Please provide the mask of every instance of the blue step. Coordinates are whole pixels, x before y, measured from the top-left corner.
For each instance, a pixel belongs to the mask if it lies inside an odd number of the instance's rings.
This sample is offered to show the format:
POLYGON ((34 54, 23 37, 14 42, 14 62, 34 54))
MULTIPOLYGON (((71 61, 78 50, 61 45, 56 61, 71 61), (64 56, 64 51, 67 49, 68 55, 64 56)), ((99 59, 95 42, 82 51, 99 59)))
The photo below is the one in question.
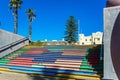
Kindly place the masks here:
POLYGON ((54 76, 56 73, 42 72, 40 72, 29 70, 21 70, 15 69, 11 69, 11 71, 20 72, 27 73, 31 73, 34 74, 32 73, 37 74, 45 75, 54 76))
POLYGON ((83 75, 81 74, 88 75, 92 75, 97 73, 95 72, 79 71, 69 70, 62 70, 50 68, 41 68, 35 67, 37 68, 32 67, 20 66, 16 66, 4 65, 0 65, 2 67, 11 69, 12 71, 15 70, 21 70, 23 72, 28 73, 26 72, 31 72, 40 71, 38 72, 42 71, 49 72, 59 73, 63 73, 70 74, 68 73, 73 74, 74 74, 83 75))

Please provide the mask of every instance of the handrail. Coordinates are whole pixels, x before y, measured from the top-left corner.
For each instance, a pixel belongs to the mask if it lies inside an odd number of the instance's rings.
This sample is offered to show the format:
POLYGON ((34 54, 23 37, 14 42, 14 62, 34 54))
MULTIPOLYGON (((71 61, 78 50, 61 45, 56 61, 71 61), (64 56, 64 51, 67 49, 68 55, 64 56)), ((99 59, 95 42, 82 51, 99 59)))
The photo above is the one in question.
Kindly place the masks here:
POLYGON ((102 41, 100 52, 100 60, 103 60, 103 52, 104 40, 104 34, 103 32, 102 41))
POLYGON ((23 38, 19 40, 11 43, 2 47, 0 47, 0 53, 16 45, 25 41, 30 40, 27 38, 23 38))

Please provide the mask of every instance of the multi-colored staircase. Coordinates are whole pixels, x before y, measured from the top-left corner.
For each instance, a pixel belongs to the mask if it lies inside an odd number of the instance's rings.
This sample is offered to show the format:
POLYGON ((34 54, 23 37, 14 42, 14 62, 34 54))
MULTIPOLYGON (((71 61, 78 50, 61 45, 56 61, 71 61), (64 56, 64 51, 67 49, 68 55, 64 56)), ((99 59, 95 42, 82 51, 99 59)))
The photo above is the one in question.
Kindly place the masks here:
POLYGON ((86 57, 89 53, 87 51, 83 50, 77 50, 79 49, 72 50, 66 49, 68 50, 62 49, 62 51, 60 52, 50 52, 49 49, 44 48, 40 48, 36 47, 35 48, 29 47, 24 47, 6 56, 1 59, 0 60, 0 71, 5 71, 14 72, 25 73, 29 74, 33 76, 39 76, 45 78, 49 78, 54 79, 52 78, 59 80, 63 80, 74 79, 72 80, 81 79, 96 80, 100 80, 100 76, 98 72, 95 69, 95 67, 99 69, 99 67, 97 66, 99 63, 99 54, 91 53, 86 59, 86 57))

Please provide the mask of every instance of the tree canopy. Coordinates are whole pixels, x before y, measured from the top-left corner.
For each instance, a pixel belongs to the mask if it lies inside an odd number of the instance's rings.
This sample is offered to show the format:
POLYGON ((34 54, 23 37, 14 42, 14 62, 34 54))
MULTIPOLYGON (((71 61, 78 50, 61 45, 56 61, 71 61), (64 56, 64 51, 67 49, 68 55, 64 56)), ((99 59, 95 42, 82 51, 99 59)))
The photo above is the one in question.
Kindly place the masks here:
POLYGON ((66 22, 66 28, 65 33, 65 37, 64 37, 67 42, 71 44, 76 42, 77 34, 77 30, 78 32, 76 21, 74 17, 75 16, 70 16, 68 20, 66 22))

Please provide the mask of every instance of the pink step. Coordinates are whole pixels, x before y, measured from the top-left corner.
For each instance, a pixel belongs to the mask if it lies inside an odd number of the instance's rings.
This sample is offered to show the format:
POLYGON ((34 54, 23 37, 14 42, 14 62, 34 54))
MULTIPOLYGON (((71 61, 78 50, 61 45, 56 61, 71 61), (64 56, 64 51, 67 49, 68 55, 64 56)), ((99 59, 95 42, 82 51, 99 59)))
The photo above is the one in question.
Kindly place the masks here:
POLYGON ((56 62, 65 62, 76 63, 81 63, 83 61, 81 60, 69 60, 57 59, 56 62))
POLYGON ((60 51, 64 53, 61 55, 68 55, 81 56, 85 56, 86 55, 86 51, 76 50, 64 50, 60 51))
POLYGON ((78 63, 72 62, 66 62, 68 61, 65 62, 55 61, 56 64, 63 64, 74 65, 81 65, 83 63, 79 63, 77 62, 78 63))
POLYGON ((20 66, 32 66, 29 64, 17 64, 9 63, 9 65, 20 66))
POLYGON ((73 68, 80 68, 80 65, 74 65, 62 64, 56 64, 52 63, 54 64, 48 63, 41 63, 45 66, 51 66, 56 67, 60 67, 73 68))
POLYGON ((17 58, 14 60, 34 60, 34 58, 17 58))
POLYGON ((11 60, 12 63, 12 61, 19 62, 32 62, 32 60, 23 60, 17 59, 19 60, 15 59, 17 60, 11 60))

